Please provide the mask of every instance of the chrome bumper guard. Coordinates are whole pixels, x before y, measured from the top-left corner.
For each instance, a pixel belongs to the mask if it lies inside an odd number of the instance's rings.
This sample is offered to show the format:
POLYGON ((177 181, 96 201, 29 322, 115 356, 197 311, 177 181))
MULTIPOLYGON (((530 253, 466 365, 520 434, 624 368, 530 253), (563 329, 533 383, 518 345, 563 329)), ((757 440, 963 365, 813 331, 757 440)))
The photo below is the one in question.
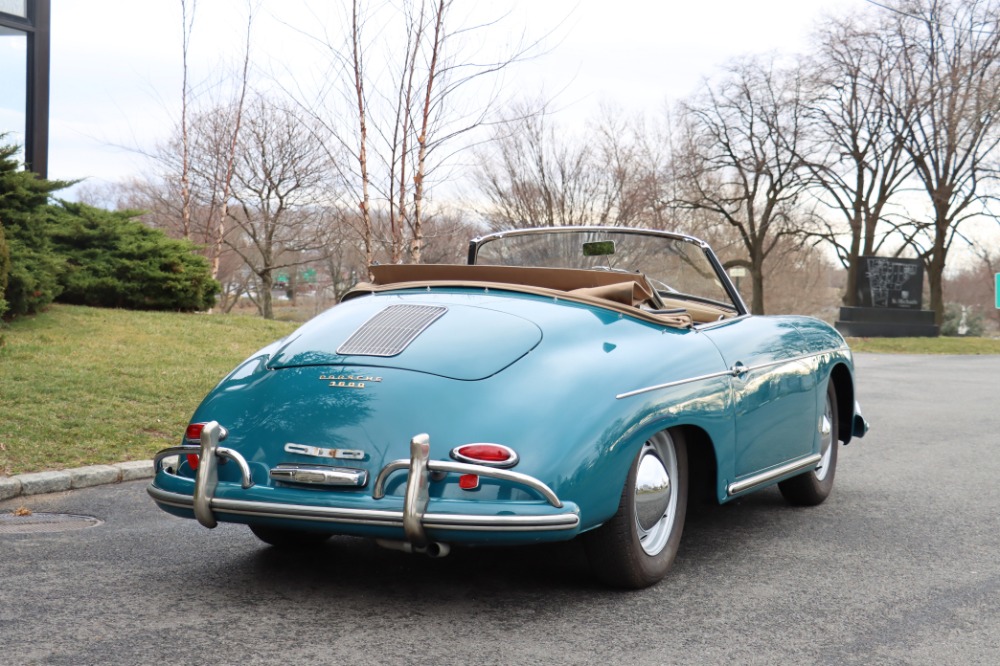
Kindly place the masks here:
POLYGON ((459 462, 429 460, 429 436, 423 433, 411 439, 409 460, 397 460, 385 465, 376 477, 372 496, 376 501, 385 497, 385 486, 390 475, 399 470, 408 470, 403 511, 335 508, 221 498, 215 497, 219 459, 235 461, 241 473, 241 487, 246 490, 254 486, 249 463, 236 451, 219 445, 221 426, 214 421, 204 425, 200 446, 179 446, 160 451, 154 458, 154 473, 160 474, 165 458, 196 453, 200 459, 196 474, 193 496, 175 493, 150 485, 147 491, 155 501, 170 506, 193 509, 197 522, 210 529, 218 524, 213 511, 251 516, 379 526, 402 527, 407 541, 415 547, 422 548, 430 544, 425 529, 473 531, 515 531, 574 530, 580 523, 576 511, 545 515, 475 515, 428 513, 430 473, 474 474, 518 484, 538 493, 551 506, 558 509, 565 506, 545 483, 527 475, 506 470, 459 462))

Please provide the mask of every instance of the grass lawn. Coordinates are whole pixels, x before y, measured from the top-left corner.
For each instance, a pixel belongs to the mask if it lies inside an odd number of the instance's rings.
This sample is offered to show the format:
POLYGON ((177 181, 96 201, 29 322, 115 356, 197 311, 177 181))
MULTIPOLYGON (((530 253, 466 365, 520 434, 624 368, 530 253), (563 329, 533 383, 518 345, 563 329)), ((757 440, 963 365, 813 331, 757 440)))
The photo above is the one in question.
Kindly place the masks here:
POLYGON ((852 350, 859 352, 926 354, 954 354, 969 355, 1000 354, 1000 338, 938 337, 940 338, 851 338, 847 340, 852 350))
POLYGON ((150 458, 158 449, 178 444, 187 421, 205 394, 227 373, 258 348, 291 332, 298 325, 243 316, 139 312, 56 305, 43 314, 0 328, 0 475, 150 458))

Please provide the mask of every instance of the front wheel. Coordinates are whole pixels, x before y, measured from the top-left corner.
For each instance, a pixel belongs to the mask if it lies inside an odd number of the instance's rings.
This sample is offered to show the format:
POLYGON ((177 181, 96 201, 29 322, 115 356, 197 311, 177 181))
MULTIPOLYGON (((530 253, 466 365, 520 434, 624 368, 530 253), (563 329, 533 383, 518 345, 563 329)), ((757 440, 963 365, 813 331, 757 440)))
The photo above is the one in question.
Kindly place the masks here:
POLYGON ((590 564, 599 578, 612 586, 636 589, 653 585, 665 576, 677 553, 686 513, 688 472, 686 444, 681 433, 664 431, 655 435, 644 444, 631 465, 616 514, 602 526, 585 534, 584 542, 590 564))
POLYGON ((257 538, 266 543, 279 548, 289 548, 306 547, 320 544, 328 540, 333 535, 324 532, 300 530, 281 528, 259 525, 249 525, 250 530, 257 538))
POLYGON ((785 500, 791 504, 801 506, 813 506, 821 503, 831 494, 836 470, 839 434, 836 393, 831 379, 828 385, 824 412, 819 423, 821 438, 820 450, 821 460, 815 469, 779 483, 779 489, 785 500))

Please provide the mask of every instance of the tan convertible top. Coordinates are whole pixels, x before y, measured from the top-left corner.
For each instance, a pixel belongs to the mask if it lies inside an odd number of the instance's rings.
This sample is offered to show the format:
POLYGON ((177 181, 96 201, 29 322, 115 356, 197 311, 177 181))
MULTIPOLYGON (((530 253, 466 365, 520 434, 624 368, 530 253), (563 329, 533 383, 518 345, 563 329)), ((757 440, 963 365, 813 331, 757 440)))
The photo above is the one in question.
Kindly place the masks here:
POLYGON ((480 265, 410 264, 371 266, 373 282, 356 284, 342 299, 346 300, 366 294, 399 289, 454 286, 504 290, 543 295, 569 300, 616 311, 655 323, 678 328, 689 328, 692 324, 692 316, 683 308, 657 311, 640 307, 654 308, 652 287, 643 275, 579 269, 545 268, 480 265))

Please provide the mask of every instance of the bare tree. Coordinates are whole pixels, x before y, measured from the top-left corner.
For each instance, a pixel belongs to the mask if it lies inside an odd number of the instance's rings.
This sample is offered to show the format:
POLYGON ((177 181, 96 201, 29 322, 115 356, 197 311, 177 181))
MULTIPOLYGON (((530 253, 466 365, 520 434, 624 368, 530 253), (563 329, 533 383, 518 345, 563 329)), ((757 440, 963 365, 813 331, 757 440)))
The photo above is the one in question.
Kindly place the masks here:
POLYGON ((822 214, 815 219, 818 227, 807 234, 830 245, 847 271, 847 281, 843 297, 844 306, 858 305, 857 289, 861 256, 877 254, 893 229, 886 219, 891 201, 899 194, 914 168, 904 149, 902 133, 912 118, 913 106, 890 107, 885 97, 892 92, 893 73, 900 67, 899 53, 889 48, 878 26, 869 27, 849 18, 828 20, 820 28, 819 51, 810 62, 815 95, 810 110, 817 132, 816 139, 820 144, 812 154, 822 156, 818 161, 808 161, 822 214))
MULTIPOLYGON (((244 108, 249 82, 251 35, 255 8, 248 2, 247 27, 242 65, 237 95, 232 107, 232 124, 229 143, 223 159, 225 167, 218 199, 218 215, 214 222, 212 232, 211 256, 212 276, 218 278, 227 230, 228 210, 237 155, 237 150, 244 108)), ((214 205, 215 201, 214 195, 216 188, 212 188, 214 205)))
POLYGON ((778 70, 773 60, 751 59, 730 64, 727 76, 715 87, 710 82, 704 95, 682 105, 682 119, 685 124, 686 144, 675 158, 675 170, 680 179, 679 192, 671 203, 675 208, 702 210, 715 214, 719 221, 738 233, 745 253, 742 263, 749 269, 753 290, 750 310, 758 315, 765 312, 764 290, 765 262, 782 238, 797 229, 796 210, 806 185, 805 148, 804 92, 799 72, 778 70))
POLYGON ((593 167, 594 159, 590 145, 560 140, 558 132, 548 126, 549 120, 546 116, 524 113, 526 106, 520 105, 512 109, 497 127, 490 153, 480 151, 479 167, 476 174, 479 190, 489 204, 481 213, 494 229, 537 226, 560 226, 594 224, 599 220, 601 187, 599 175, 593 167))
POLYGON ((476 182, 480 198, 488 203, 479 211, 494 229, 529 226, 554 226, 599 224, 617 226, 656 226, 654 211, 658 199, 663 158, 645 137, 643 124, 606 107, 597 119, 588 124, 585 137, 574 138, 553 124, 549 115, 535 113, 536 104, 519 103, 509 108, 495 128, 493 141, 477 152, 476 182))
POLYGON ((1000 142, 997 120, 1000 109, 1000 7, 995 0, 887 0, 886 5, 891 12, 891 29, 886 38, 899 55, 898 84, 887 96, 897 114, 914 106, 913 119, 902 128, 904 146, 915 168, 914 174, 928 197, 931 211, 928 219, 915 219, 909 241, 925 264, 930 290, 930 304, 939 325, 944 319, 943 279, 948 255, 956 240, 964 239, 960 227, 964 221, 983 212, 984 183, 996 177, 988 161, 1000 142))
POLYGON ((350 164, 342 164, 351 194, 348 199, 361 211, 355 222, 368 259, 421 262, 425 243, 425 229, 433 187, 444 174, 441 170, 463 146, 460 138, 484 126, 496 106, 502 87, 502 72, 514 64, 530 57, 538 45, 516 41, 495 59, 483 53, 481 36, 497 24, 462 25, 462 17, 454 17, 453 0, 407 0, 379 5, 353 0, 345 23, 351 27, 346 40, 306 32, 328 55, 327 85, 314 97, 300 89, 294 95, 322 121, 327 136, 322 139, 327 146, 338 146, 351 156, 350 164))
POLYGON ((271 293, 276 272, 280 269, 297 266, 308 260, 300 254, 323 250, 326 244, 325 228, 330 224, 331 205, 338 188, 332 178, 332 170, 326 150, 314 140, 317 128, 311 119, 303 117, 292 107, 258 95, 245 110, 243 130, 239 136, 236 164, 233 173, 233 197, 237 203, 237 210, 230 213, 230 219, 240 232, 239 239, 229 244, 258 279, 257 304, 262 317, 273 318, 271 293))
POLYGON ((182 78, 180 127, 181 147, 180 193, 181 197, 181 229, 183 238, 190 240, 191 209, 190 174, 190 156, 188 126, 188 116, 189 88, 188 75, 189 71, 188 56, 197 0, 191 0, 191 10, 189 18, 187 0, 180 0, 182 19, 182 78))

